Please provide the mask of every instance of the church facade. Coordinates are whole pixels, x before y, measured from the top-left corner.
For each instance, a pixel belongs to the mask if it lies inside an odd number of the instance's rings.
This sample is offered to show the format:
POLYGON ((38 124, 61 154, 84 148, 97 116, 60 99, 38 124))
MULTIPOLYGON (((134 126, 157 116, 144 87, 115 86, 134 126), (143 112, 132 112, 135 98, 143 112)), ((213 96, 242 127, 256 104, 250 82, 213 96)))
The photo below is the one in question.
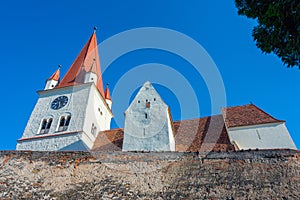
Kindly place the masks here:
POLYGON ((146 82, 140 90, 125 112, 125 128, 111 129, 110 125, 113 114, 111 109, 112 101, 108 86, 104 91, 97 42, 95 30, 65 75, 61 80, 59 67, 46 82, 45 89, 37 92, 39 97, 26 126, 23 135, 17 142, 16 150, 53 151, 75 150, 88 151, 224 151, 248 149, 275 149, 280 148, 297 149, 285 125, 285 121, 276 119, 253 104, 231 107, 222 109, 222 114, 208 117, 173 122, 170 109, 157 92, 150 82, 146 82))
POLYGON ((112 102, 110 96, 108 87, 104 92, 102 80, 102 75, 100 69, 100 62, 97 44, 96 33, 94 32, 89 39, 61 81, 60 80, 60 68, 47 80, 44 90, 38 91, 39 98, 35 106, 22 136, 18 141, 17 150, 39 150, 46 151, 69 150, 89 150, 91 149, 99 131, 110 129, 110 123, 113 116, 111 109, 112 102))

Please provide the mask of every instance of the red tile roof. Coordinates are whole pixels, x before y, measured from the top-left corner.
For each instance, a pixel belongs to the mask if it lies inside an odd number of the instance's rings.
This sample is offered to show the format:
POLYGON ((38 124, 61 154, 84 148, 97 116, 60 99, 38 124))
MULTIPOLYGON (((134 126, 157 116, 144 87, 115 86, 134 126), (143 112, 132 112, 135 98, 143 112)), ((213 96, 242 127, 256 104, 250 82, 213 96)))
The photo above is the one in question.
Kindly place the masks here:
POLYGON ((92 151, 121 151, 122 149, 123 139, 124 133, 123 129, 113 129, 111 130, 101 131, 98 135, 94 143, 94 145, 92 149, 92 151))
POLYGON ((97 87, 102 96, 105 97, 104 94, 103 84, 102 79, 102 75, 100 67, 100 58, 99 58, 97 42, 96 33, 94 32, 89 39, 71 66, 62 80, 57 87, 62 87, 75 85, 77 84, 84 83, 84 77, 86 72, 93 72, 97 74, 98 78, 98 80, 97 87))
POLYGON ((279 120, 273 117, 259 108, 253 104, 249 104, 247 105, 230 107, 222 109, 223 116, 225 119, 226 126, 227 128, 243 126, 247 126, 261 124, 271 123, 286 122, 283 120, 279 120))
MULTIPOLYGON (((194 152, 221 151, 228 151, 236 149, 230 141, 226 128, 259 124, 274 123, 283 122, 285 121, 276 119, 253 104, 248 105, 231 107, 222 109, 223 115, 219 115, 195 119, 178 121, 173 123, 176 147, 176 151, 183 152, 189 151, 194 152)), ((121 151, 123 142, 124 132, 123 128, 104 131, 99 133, 92 149, 92 151, 121 151)))
MULTIPOLYGON (((176 147, 176 151, 182 151, 180 152, 190 151, 194 152, 201 151, 221 151, 234 150, 234 146, 230 142, 224 125, 224 121, 221 115, 215 116, 174 122, 175 141, 176 147)), ((122 151, 122 146, 124 134, 124 129, 114 129, 100 132, 97 137, 93 147, 92 151, 122 151)))
POLYGON ((224 121, 222 115, 217 115, 215 116, 207 117, 189 120, 178 121, 173 123, 174 124, 176 151, 190 151, 195 152, 200 151, 198 152, 209 151, 221 151, 234 150, 234 146, 230 142, 225 126, 224 121))

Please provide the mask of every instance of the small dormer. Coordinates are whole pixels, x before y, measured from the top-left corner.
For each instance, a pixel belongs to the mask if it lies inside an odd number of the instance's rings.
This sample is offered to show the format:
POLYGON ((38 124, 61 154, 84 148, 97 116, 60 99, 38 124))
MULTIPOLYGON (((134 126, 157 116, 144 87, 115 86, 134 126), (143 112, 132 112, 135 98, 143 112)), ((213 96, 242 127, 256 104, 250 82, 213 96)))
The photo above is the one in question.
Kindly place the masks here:
POLYGON ((85 76, 84 83, 87 83, 94 82, 95 85, 97 85, 97 79, 98 79, 97 75, 93 72, 89 71, 91 72, 86 72, 85 76))
POLYGON ((59 66, 59 68, 53 73, 51 77, 47 79, 46 84, 44 90, 47 90, 55 88, 58 84, 59 83, 60 75, 60 70, 61 66, 59 66))
POLYGON ((93 59, 93 62, 89 70, 86 72, 84 80, 84 84, 85 83, 95 82, 94 83, 96 86, 98 82, 98 78, 97 73, 95 68, 96 66, 95 62, 96 60, 97 59, 93 59))

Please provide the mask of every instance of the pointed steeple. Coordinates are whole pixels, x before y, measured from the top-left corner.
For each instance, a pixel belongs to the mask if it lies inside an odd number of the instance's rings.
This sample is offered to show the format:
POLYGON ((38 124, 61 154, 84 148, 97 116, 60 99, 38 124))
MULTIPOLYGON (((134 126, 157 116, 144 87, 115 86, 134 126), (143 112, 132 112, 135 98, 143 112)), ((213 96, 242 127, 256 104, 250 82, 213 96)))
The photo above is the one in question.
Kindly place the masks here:
POLYGON ((60 71, 61 65, 59 65, 58 69, 46 80, 52 80, 59 81, 60 77, 60 71))
POLYGON ((105 92, 105 99, 111 100, 110 91, 108 85, 109 84, 107 84, 105 92))
POLYGON ((46 84, 44 90, 52 89, 56 87, 58 85, 60 78, 60 70, 61 66, 59 65, 58 69, 47 79, 46 84))
POLYGON ((102 79, 102 75, 100 67, 100 58, 99 58, 97 42, 96 33, 95 28, 93 33, 87 42, 82 49, 62 80, 59 84, 58 87, 62 87, 75 85, 84 83, 85 79, 85 75, 87 72, 91 72, 95 73, 98 77, 97 83, 96 85, 98 90, 103 97, 105 97, 105 96, 102 79))
POLYGON ((108 85, 110 84, 106 84, 105 96, 105 100, 111 110, 112 104, 112 100, 110 95, 110 91, 108 85))

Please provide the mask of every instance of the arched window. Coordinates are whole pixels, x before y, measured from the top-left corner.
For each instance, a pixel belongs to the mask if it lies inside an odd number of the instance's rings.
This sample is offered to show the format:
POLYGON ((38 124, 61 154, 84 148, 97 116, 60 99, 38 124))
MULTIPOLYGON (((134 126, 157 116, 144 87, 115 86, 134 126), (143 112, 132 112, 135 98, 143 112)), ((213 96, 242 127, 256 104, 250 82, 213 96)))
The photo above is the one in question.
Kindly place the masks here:
POLYGON ((45 129, 45 133, 49 133, 49 131, 51 127, 53 119, 51 117, 47 122, 46 128, 45 129))
POLYGON ((71 117, 72 116, 67 116, 66 122, 65 125, 66 126, 68 127, 70 123, 71 117))
POLYGON ((65 116, 61 117, 59 124, 58 132, 59 131, 63 131, 64 129, 65 121, 65 117, 63 117, 65 116))
POLYGON ((47 120, 45 119, 42 120, 41 128, 39 133, 42 134, 46 133, 45 132, 45 131, 47 124, 47 120))
POLYGON ((66 131, 67 130, 70 123, 71 117, 69 114, 68 116, 64 117, 66 116, 62 116, 60 119, 58 130, 58 132, 62 131, 66 131))

